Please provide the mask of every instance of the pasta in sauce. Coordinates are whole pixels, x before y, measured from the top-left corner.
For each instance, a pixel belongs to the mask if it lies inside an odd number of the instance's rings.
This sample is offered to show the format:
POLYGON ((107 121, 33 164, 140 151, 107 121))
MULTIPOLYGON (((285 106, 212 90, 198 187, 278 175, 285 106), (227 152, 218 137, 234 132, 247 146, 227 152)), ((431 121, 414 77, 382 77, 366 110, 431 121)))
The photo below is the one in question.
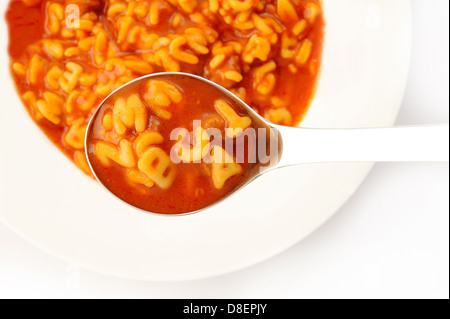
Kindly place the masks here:
MULTIPOLYGON (((11 69, 21 99, 34 120, 54 143, 82 169, 90 175, 85 155, 83 141, 87 125, 98 104, 116 88, 142 75, 163 71, 183 71, 206 77, 232 91, 263 116, 278 124, 295 125, 302 119, 313 96, 320 65, 324 25, 321 2, 316 0, 11 0, 6 19, 9 25, 11 69)), ((164 108, 152 110, 162 122, 168 115, 164 108)), ((115 127, 123 132, 128 123, 124 121, 115 127)), ((141 179, 133 170, 130 176, 141 179)), ((239 174, 233 180, 238 183, 239 174)), ((106 117, 105 123, 112 125, 106 117)))
POLYGON ((235 190, 257 167, 258 163, 249 161, 255 151, 257 135, 246 134, 249 129, 255 128, 255 123, 231 100, 215 88, 200 80, 182 76, 170 75, 158 76, 134 83, 110 96, 95 115, 89 128, 87 144, 89 159, 96 176, 113 194, 132 205, 147 211, 159 213, 174 214, 196 211, 216 202, 235 190), (238 161, 234 156, 239 151, 244 151, 242 161, 238 161), (231 152, 229 146, 232 142, 231 152))

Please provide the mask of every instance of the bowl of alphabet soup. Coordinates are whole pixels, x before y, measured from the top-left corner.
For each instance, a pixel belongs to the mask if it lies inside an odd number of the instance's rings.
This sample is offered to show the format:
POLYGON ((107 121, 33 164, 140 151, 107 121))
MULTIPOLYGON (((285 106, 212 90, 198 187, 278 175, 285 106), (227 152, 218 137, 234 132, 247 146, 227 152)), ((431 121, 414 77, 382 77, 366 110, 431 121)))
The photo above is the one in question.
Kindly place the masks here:
MULTIPOLYGON (((155 215, 144 214, 109 196, 95 180, 86 156, 85 139, 88 126, 98 107, 112 92, 142 76, 163 72, 184 72, 203 77, 218 84, 233 93, 263 117, 276 124, 327 128, 391 125, 395 119, 404 87, 408 68, 410 32, 409 2, 364 1, 276 0, 7 0, 1 7, 4 19, 1 23, 1 91, 6 103, 1 109, 0 185, 2 189, 0 219, 45 250, 87 268, 123 277, 156 280, 175 280, 207 277, 242 268, 274 255, 302 239, 330 217, 352 194, 371 168, 370 164, 315 165, 291 168, 264 176, 230 200, 196 215, 174 217, 178 206, 188 207, 205 199, 205 189, 219 189, 207 163, 191 174, 186 185, 178 183, 174 172, 172 181, 178 186, 171 197, 169 187, 154 180, 136 164, 145 151, 130 133, 126 142, 119 138, 111 139, 103 149, 118 155, 116 160, 108 158, 108 167, 102 171, 103 177, 114 185, 133 185, 142 207, 157 200, 164 190, 165 201, 157 207, 169 207, 155 215), (121 146, 129 146, 127 170, 113 170, 121 161, 121 146)), ((165 132, 164 121, 173 116, 191 133, 194 124, 183 120, 195 106, 187 90, 183 92, 183 108, 170 107, 173 100, 159 101, 164 109, 142 103, 148 114, 140 125, 142 131, 165 132)), ((213 119, 201 115, 201 107, 198 115, 202 128, 227 121, 219 114, 213 119)), ((105 124, 117 137, 116 112, 105 114, 105 124)), ((237 173, 220 183, 220 189, 230 187, 239 180, 242 169, 235 168, 237 173)), ((164 145, 170 145, 170 133, 157 135, 164 145)), ((160 148, 158 152, 168 155, 169 149, 160 148)), ((142 97, 153 92, 138 92, 142 97)))

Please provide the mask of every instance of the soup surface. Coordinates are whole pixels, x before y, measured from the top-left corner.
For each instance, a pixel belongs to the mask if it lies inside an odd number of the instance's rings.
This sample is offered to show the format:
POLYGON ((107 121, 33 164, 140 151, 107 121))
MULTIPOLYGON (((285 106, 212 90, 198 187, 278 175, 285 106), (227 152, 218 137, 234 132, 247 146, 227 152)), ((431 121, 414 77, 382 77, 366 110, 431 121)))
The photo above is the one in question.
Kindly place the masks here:
POLYGON ((216 202, 233 191, 258 169, 259 163, 256 153, 258 136, 256 123, 232 100, 215 88, 199 79, 174 74, 152 77, 129 85, 110 96, 98 111, 88 129, 87 147, 89 160, 96 176, 113 194, 132 205, 147 211, 168 214, 185 213, 198 210, 216 202))
POLYGON ((90 175, 85 155, 84 138, 88 122, 101 101, 116 88, 140 76, 161 71, 183 71, 203 76, 232 91, 270 121, 286 125, 295 125, 302 119, 313 96, 320 66, 324 24, 320 0, 72 0, 11 0, 6 17, 9 25, 11 69, 21 99, 34 120, 54 143, 82 169, 90 175))

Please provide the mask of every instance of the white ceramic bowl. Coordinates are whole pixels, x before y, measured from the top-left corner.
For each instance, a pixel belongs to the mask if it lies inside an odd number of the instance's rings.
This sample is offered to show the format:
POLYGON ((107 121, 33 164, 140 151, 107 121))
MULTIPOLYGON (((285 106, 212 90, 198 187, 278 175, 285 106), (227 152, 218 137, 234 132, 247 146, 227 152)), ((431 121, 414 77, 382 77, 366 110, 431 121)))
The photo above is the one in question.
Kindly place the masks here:
MULTIPOLYGON (((114 199, 93 181, 85 176, 50 143, 29 117, 16 94, 8 69, 7 40, 7 29, 5 21, 0 19, 0 95, 3 102, 0 111, 0 219, 28 240, 53 255, 91 270, 120 277, 158 281, 172 281, 202 278, 226 273, 252 265, 279 253, 300 241, 322 224, 340 208, 357 189, 371 168, 371 164, 339 164, 309 165, 287 168, 266 175, 225 203, 203 213, 181 217, 169 217, 143 214, 114 199)), ((310 127, 350 127, 389 126, 393 124, 398 113, 406 83, 409 65, 411 41, 411 14, 409 0, 323 0, 327 24, 322 74, 317 95, 302 125, 310 127)), ((0 3, 0 13, 3 18, 8 0, 0 3)))

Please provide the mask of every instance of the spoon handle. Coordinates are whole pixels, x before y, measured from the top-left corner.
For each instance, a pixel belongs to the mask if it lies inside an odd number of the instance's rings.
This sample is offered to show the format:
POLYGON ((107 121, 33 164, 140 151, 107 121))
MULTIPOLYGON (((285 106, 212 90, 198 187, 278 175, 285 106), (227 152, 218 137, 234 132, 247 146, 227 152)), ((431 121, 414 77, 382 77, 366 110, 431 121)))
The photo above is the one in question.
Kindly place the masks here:
POLYGON ((281 126, 273 126, 280 132, 283 142, 283 152, 278 167, 309 163, 340 162, 394 162, 429 161, 444 162, 449 161, 449 125, 417 126, 411 126, 388 128, 342 129, 318 129, 296 128, 281 126))

